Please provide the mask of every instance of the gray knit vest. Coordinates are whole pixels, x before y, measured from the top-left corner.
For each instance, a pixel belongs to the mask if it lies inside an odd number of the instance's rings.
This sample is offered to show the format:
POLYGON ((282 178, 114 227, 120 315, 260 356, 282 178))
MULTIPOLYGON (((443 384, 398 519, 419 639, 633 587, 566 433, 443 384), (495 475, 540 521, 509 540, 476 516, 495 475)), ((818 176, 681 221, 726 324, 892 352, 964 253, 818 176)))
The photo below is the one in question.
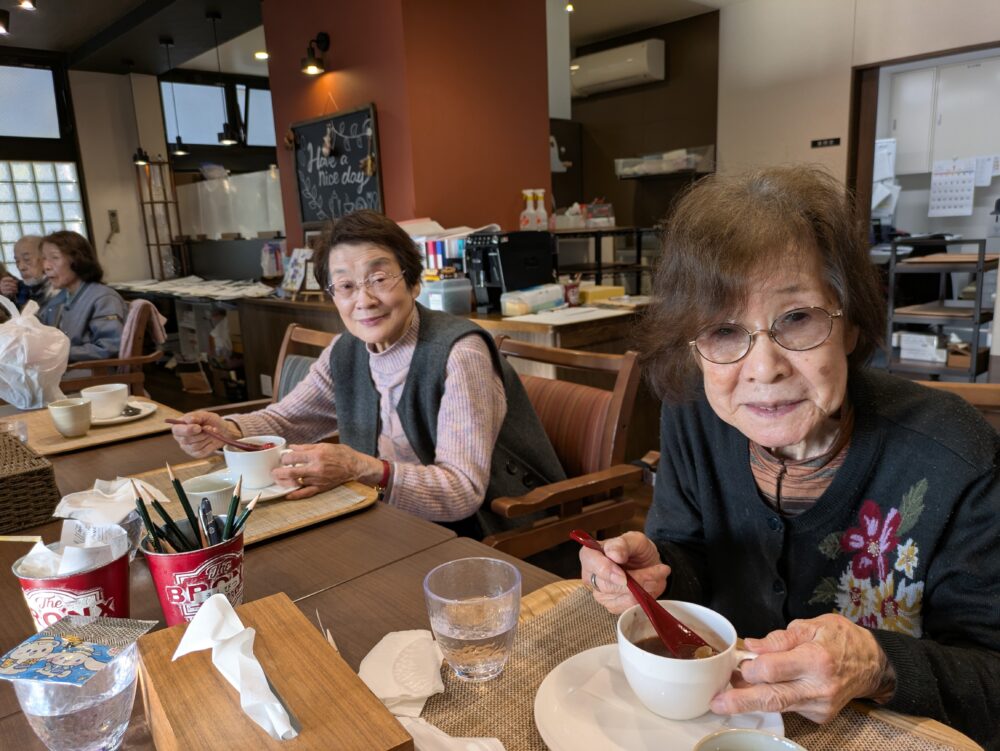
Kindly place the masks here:
MULTIPOLYGON (((418 339, 397 409, 404 432, 421 463, 425 465, 434 463, 439 408, 445 388, 446 365, 453 344, 464 335, 480 335, 486 343, 497 371, 501 373, 508 407, 491 459, 490 477, 483 505, 475 516, 479 526, 459 525, 461 532, 484 535, 521 525, 525 520, 505 520, 488 509, 492 498, 521 495, 540 485, 565 479, 565 474, 517 374, 498 351, 492 338, 485 330, 465 319, 425 308, 418 303, 419 317, 418 339)), ((376 456, 378 436, 380 432, 379 395, 370 373, 368 349, 363 341, 345 331, 332 348, 330 366, 341 442, 365 454, 376 456)))

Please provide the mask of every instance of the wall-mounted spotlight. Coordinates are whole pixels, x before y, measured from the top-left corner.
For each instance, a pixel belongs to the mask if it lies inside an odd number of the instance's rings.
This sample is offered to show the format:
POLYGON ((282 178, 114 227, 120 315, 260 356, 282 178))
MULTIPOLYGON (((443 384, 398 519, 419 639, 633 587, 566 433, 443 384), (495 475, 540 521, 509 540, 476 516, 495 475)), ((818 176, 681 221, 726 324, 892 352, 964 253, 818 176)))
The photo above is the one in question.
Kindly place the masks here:
POLYGON ((307 49, 307 56, 303 58, 301 68, 302 72, 308 75, 318 75, 325 72, 325 68, 322 54, 318 54, 317 50, 321 53, 328 52, 330 45, 330 36, 325 32, 319 32, 315 39, 310 40, 307 49))
POLYGON ((37 0, 19 0, 18 5, 20 9, 32 11, 37 9, 37 0))
POLYGON ((147 152, 139 146, 134 154, 132 158, 134 164, 141 166, 149 164, 150 158, 147 152))
POLYGON ((565 5, 565 11, 569 13, 570 13, 574 12, 575 8, 571 2, 567 2, 565 5))
POLYGON ((5 10, 0 10, 0 35, 8 35, 10 32, 10 20, 9 11, 5 10))
POLYGON ((269 53, 265 50, 259 50, 254 52, 254 59, 260 61, 265 61, 269 59, 269 53))

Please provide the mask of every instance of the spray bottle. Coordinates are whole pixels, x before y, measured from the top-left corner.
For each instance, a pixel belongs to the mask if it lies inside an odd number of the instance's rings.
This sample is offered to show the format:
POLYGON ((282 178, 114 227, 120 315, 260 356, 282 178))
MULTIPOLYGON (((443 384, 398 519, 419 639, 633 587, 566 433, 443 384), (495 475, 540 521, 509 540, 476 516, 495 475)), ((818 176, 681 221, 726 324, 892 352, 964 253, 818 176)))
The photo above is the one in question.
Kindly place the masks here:
POLYGON ((533 203, 533 192, 528 189, 522 189, 522 196, 525 202, 525 207, 520 214, 519 221, 519 229, 523 231, 535 229, 535 218, 536 214, 533 203))
POLYGON ((545 206, 545 189, 537 189, 534 191, 535 201, 535 206, 534 229, 540 231, 548 231, 548 215, 545 206))

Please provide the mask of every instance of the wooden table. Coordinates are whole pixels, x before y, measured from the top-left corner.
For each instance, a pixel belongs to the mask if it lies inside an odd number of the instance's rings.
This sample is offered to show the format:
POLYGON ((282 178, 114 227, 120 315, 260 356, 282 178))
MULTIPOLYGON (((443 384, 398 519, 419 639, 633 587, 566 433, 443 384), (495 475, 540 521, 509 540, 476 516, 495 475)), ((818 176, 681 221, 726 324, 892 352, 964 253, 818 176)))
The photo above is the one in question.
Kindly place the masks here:
POLYGON ((162 466, 164 462, 178 464, 191 461, 191 457, 182 451, 170 432, 142 437, 89 449, 60 454, 47 457, 53 466, 57 485, 62 495, 92 487, 96 479, 111 480, 119 476, 129 476, 162 466))

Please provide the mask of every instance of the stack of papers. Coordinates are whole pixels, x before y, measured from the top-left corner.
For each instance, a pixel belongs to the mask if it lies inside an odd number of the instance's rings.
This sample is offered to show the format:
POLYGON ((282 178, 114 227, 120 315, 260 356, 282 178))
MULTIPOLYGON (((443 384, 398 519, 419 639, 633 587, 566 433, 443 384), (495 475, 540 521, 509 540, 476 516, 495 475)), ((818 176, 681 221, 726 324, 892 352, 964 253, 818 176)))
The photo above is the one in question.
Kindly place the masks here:
POLYGON ((267 297, 274 294, 274 288, 252 280, 219 280, 207 281, 194 275, 181 278, 168 280, 157 280, 153 279, 119 282, 111 286, 119 290, 134 292, 153 292, 188 297, 202 297, 220 300, 232 300, 242 298, 254 298, 267 297))

